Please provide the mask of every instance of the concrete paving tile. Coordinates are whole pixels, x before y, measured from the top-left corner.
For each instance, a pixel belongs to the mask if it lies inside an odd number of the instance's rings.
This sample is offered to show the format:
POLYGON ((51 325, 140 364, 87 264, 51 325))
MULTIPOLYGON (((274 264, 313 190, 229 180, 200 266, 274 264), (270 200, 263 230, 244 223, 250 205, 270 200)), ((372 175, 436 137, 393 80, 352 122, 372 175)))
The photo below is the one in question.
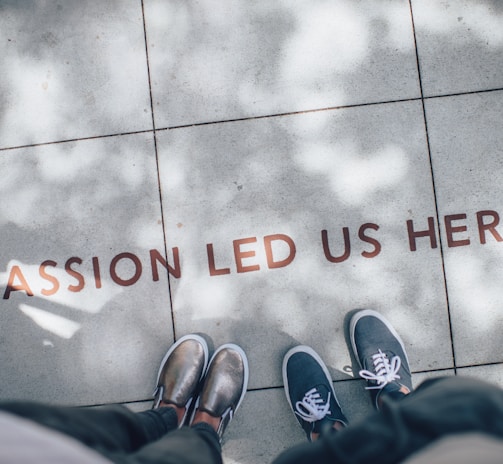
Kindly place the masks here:
POLYGON ((152 125, 141 3, 135 0, 112 2, 70 0, 62 2, 31 1, 29 8, 18 2, 0 0, 0 55, 2 59, 0 70, 0 148, 149 129, 152 125))
POLYGON ((501 311, 503 304, 503 290, 501 284, 501 275, 503 271, 503 230, 499 224, 503 196, 501 155, 503 151, 503 133, 501 129, 501 121, 503 117, 503 91, 454 97, 433 99, 426 102, 426 108, 442 234, 456 361, 458 366, 490 363, 503 361, 503 343, 501 337, 503 326, 501 311))
POLYGON ((439 2, 435 0, 412 0, 415 28, 424 95, 428 96, 493 89, 503 87, 503 76, 501 72, 503 65, 503 4, 497 0, 448 0, 439 2))
POLYGON ((164 252, 164 244, 153 138, 152 134, 138 134, 3 151, 0 156, 0 169, 2 173, 0 212, 0 295, 2 303, 0 318, 0 364, 2 368, 1 397, 87 405, 142 400, 150 397, 160 359, 173 341, 167 274, 160 257, 164 252), (151 264, 150 250, 157 250, 154 254, 158 277, 156 282, 151 264))
POLYGON ((206 331, 217 345, 231 341, 240 343, 249 354, 251 370, 250 389, 281 386, 281 360, 288 348, 299 343, 313 346, 325 360, 336 381, 353 377, 345 333, 349 311, 367 306, 383 312, 403 335, 416 371, 452 367, 451 345, 439 248, 432 248, 428 237, 409 238, 408 220, 412 236, 428 226, 428 218, 435 215, 430 171, 420 102, 407 102, 170 130, 158 133, 159 160, 169 258, 173 269, 171 283, 176 332, 206 331))
POLYGON ((339 0, 328 2, 317 0, 270 2, 266 0, 251 2, 241 0, 227 3, 225 8, 211 0, 201 0, 192 2, 145 0, 146 24, 156 127, 163 128, 212 121, 219 121, 261 115, 266 115, 360 103, 376 102, 419 97, 420 93, 409 3, 405 0, 383 3, 370 0, 339 0))
POLYGON ((492 365, 488 365, 474 366, 463 368, 459 368, 457 371, 459 375, 474 377, 478 378, 478 379, 492 383, 502 388, 503 388, 503 364, 496 364, 492 365))
POLYGON ((412 378, 413 388, 418 388, 422 382, 428 379, 433 378, 448 376, 454 376, 456 372, 452 369, 447 369, 443 370, 415 373, 413 373, 412 378))

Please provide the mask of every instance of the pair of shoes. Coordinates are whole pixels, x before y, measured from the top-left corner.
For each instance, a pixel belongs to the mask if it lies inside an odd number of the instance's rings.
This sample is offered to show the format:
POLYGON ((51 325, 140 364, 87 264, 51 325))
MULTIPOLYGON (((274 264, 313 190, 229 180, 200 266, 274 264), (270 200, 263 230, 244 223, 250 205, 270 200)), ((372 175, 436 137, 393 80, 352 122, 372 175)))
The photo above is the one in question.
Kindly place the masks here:
POLYGON ((224 432, 243 400, 247 389, 249 373, 247 357, 243 350, 237 345, 231 343, 220 346, 209 360, 208 344, 204 338, 196 334, 190 334, 179 339, 168 351, 161 362, 157 378, 157 385, 154 395, 154 408, 170 405, 184 409, 183 417, 179 422, 179 427, 186 425, 192 425, 196 411, 201 411, 221 420, 216 431, 221 441, 224 432))
MULTIPOLYGON (((411 376, 407 356, 403 342, 393 326, 378 312, 371 310, 360 310, 350 320, 350 336, 353 352, 361 367, 359 375, 367 381, 367 386, 376 408, 379 408, 380 394, 401 395, 412 390, 411 376)), ((334 431, 334 426, 337 422, 342 426, 347 426, 347 420, 337 399, 333 386, 333 382, 326 366, 318 354, 310 347, 301 345, 290 349, 284 357, 282 370, 286 396, 289 404, 309 441, 313 441, 313 434, 323 434, 334 431)))

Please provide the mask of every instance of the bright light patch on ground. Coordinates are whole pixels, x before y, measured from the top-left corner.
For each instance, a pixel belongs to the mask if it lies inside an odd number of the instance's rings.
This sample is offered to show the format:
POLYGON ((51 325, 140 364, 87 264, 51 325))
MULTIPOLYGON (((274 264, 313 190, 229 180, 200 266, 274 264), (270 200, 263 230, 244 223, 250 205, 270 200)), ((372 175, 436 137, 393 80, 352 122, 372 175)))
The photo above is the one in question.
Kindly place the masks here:
POLYGON ((53 334, 65 339, 70 339, 81 328, 81 324, 61 316, 24 304, 20 304, 19 308, 23 313, 29 317, 40 327, 52 333, 53 334))

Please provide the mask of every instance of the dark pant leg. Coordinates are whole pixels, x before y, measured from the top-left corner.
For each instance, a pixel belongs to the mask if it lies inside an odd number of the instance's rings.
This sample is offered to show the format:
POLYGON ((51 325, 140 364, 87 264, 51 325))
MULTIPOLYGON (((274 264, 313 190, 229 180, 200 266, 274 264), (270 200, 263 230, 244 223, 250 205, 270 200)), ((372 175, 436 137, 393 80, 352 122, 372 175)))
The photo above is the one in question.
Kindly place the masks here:
POLYGON ((383 464, 400 462, 408 456, 438 439, 449 434, 457 434, 469 432, 479 432, 503 438, 503 391, 495 386, 475 379, 459 377, 448 377, 424 382, 418 389, 400 401, 384 401, 381 410, 372 414, 365 420, 327 437, 322 437, 319 441, 312 444, 307 443, 288 450, 278 457, 273 464, 299 464, 303 462, 315 462, 319 464, 378 462, 383 464))
POLYGON ((99 408, 80 408, 53 406, 30 402, 9 402, 0 404, 0 410, 28 419, 73 438, 103 455, 112 461, 117 463, 160 464, 221 464, 221 448, 217 433, 208 424, 199 424, 191 428, 177 429, 177 413, 171 408, 162 408, 137 413, 133 413, 123 406, 116 405, 99 408))
POLYGON ((209 424, 198 424, 193 427, 186 427, 173 431, 156 441, 145 446, 132 455, 129 462, 138 464, 222 464, 220 440, 217 434, 209 424))
POLYGON ((71 437, 106 456, 113 454, 128 454, 134 452, 149 443, 157 439, 176 427, 177 420, 175 411, 171 408, 165 408, 158 410, 135 414, 119 404, 97 408, 81 408, 54 406, 31 402, 8 402, 0 404, 0 410, 25 418, 71 437))
POLYGON ((174 409, 169 407, 165 407, 144 411, 136 414, 135 417, 141 424, 146 434, 146 444, 156 440, 157 440, 169 432, 178 429, 178 418, 174 409))

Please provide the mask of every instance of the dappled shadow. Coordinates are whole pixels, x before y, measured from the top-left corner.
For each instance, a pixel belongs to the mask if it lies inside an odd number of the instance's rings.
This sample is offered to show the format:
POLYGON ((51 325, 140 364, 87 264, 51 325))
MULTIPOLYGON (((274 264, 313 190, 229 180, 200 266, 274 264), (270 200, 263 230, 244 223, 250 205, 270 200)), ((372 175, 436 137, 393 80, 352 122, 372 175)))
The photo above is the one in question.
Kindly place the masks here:
POLYGON ((503 6, 499 0, 488 0, 461 2, 440 2, 433 0, 412 0, 416 29, 419 62, 421 66, 424 96, 428 96, 485 90, 493 88, 503 88, 503 83, 499 70, 503 64, 503 6))
POLYGON ((330 111, 167 131, 158 135, 163 192, 166 200, 179 206, 165 212, 169 245, 180 247, 182 278, 172 280, 172 293, 177 328, 183 332, 199 327, 200 319, 211 313, 216 319, 212 329, 221 339, 231 336, 246 341, 246 348, 259 365, 251 379, 253 388, 280 385, 279 372, 271 367, 269 357, 278 358, 286 347, 276 335, 276 327, 294 337, 298 342, 314 345, 335 372, 349 363, 343 335, 344 314, 355 307, 372 307, 384 312, 406 333, 415 370, 424 370, 451 366, 452 360, 440 250, 429 248, 429 239, 418 239, 418 251, 410 251, 406 221, 413 220, 418 230, 426 227, 428 216, 436 216, 420 102, 398 104, 330 111), (290 265, 276 269, 268 269, 262 237, 275 234, 286 234, 295 242, 297 251, 290 265), (259 264, 259 271, 237 273, 233 240, 256 236, 256 241, 241 247, 246 251, 252 250, 256 255, 244 259, 245 265, 259 264), (332 256, 343 256, 344 248, 343 227, 348 227, 351 250, 348 257, 339 263, 329 262, 324 253, 321 230, 327 230, 332 256), (217 268, 229 268, 228 275, 209 276, 207 243, 213 244, 217 268), (234 320, 249 321, 252 327, 261 320, 261 329, 232 333, 229 327, 234 320), (380 251, 359 236, 359 231, 364 224, 374 224, 378 229, 369 228, 365 233, 379 241, 380 251))
POLYGON ((140 1, 82 2, 76 0, 61 2, 43 2, 35 0, 12 1, 2 0, 0 4, 0 53, 2 57, 2 67, 0 71, 0 148, 152 129, 141 5, 140 1))
POLYGON ((286 2, 234 3, 223 10, 205 2, 201 3, 146 1, 146 15, 156 126, 160 128, 329 107, 333 106, 420 97, 419 84, 416 78, 416 61, 408 2, 403 1, 383 2, 357 2, 342 0, 335 4, 323 1, 290 3, 286 2), (168 53, 165 44, 170 44, 168 53))
MULTIPOLYGON (((322 355, 336 381, 354 376, 344 334, 344 318, 354 307, 372 307, 385 313, 404 337, 415 372, 449 368, 453 363, 440 248, 431 249, 428 238, 418 238, 418 251, 410 251, 406 220, 422 231, 436 212, 409 3, 405 1, 273 2, 238 2, 223 10, 209 3, 144 1, 156 128, 188 127, 157 131, 167 248, 179 247, 181 278, 171 277, 176 333, 208 332, 218 344, 233 340, 247 349, 252 369, 251 388, 282 387, 280 361, 285 351, 296 343, 310 344, 322 355), (283 267, 269 269, 263 237, 285 233, 296 245, 295 259, 283 267), (326 229, 331 256, 344 255, 344 227, 352 244, 350 255, 339 263, 330 262, 324 253, 322 231, 326 229), (206 244, 213 244, 215 266, 230 273, 210 277, 206 244), (261 269, 238 273, 238 263, 261 269), (358 107, 314 112, 307 111, 362 104, 358 107), (238 246, 238 261, 233 241, 252 237, 238 246), (208 123, 248 118, 258 118, 217 124, 208 123)), ((165 272, 157 282, 150 271, 149 250, 164 248, 148 81, 141 2, 17 2, 0 0, 1 60, 0 83, 0 165, 1 291, 3 295, 13 266, 17 264, 34 284, 34 298, 19 290, 2 302, 1 331, 2 396, 84 404, 147 398, 155 365, 172 338, 168 288, 165 272), (144 269, 140 279, 130 286, 114 283, 109 271, 112 259, 125 251, 138 256, 144 269), (37 309, 78 324, 67 339, 39 325, 37 309), (40 277, 40 263, 54 259, 61 287, 55 295, 41 296, 41 290, 51 285, 40 277), (79 268, 87 285, 80 293, 67 290, 77 281, 63 269, 66 261, 75 255, 83 260, 79 268), (12 150, 17 146, 135 132, 149 132, 12 150), (93 257, 100 258, 102 287, 97 288, 93 257)), ((495 27, 502 14, 500 2, 486 0, 452 23, 444 2, 412 2, 424 88, 427 95, 501 87, 501 73, 492 71, 501 61, 501 31, 495 27), (447 67, 435 69, 445 55, 480 57, 464 70, 465 81, 447 67), (469 29, 469 33, 456 32, 452 24, 469 29)), ((477 270, 497 261, 500 253, 493 246, 483 258, 472 247, 471 266, 477 270)), ((277 262, 289 250, 278 240, 273 248, 277 262)), ((437 190, 446 179, 435 176, 437 190)))
POLYGON ((142 399, 150 395, 151 383, 144 381, 153 375, 151 361, 161 357, 166 345, 173 341, 167 275, 161 263, 156 282, 151 269, 149 251, 156 248, 162 255, 164 249, 154 147, 152 134, 138 134, 4 151, 0 156, 0 166, 7 179, 0 186, 0 224, 2 235, 0 285, 2 311, 1 364, 5 372, 0 389, 3 398, 34 398, 61 403, 88 404, 142 399))
MULTIPOLYGON (((260 364, 251 382, 255 388, 280 384, 279 373, 270 367, 269 358, 277 358, 285 347, 275 336, 278 327, 302 343, 319 344, 334 372, 347 364, 347 353, 340 338, 343 315, 354 307, 373 307, 386 313, 405 336, 414 370, 433 370, 454 365, 440 248, 431 249, 429 238, 417 238, 418 251, 411 251, 406 221, 410 220, 416 232, 428 229, 428 219, 437 216, 422 106, 410 10, 407 2, 340 3, 333 10, 318 3, 309 10, 275 6, 257 8, 251 16, 246 8, 237 7, 226 14, 201 8, 196 11, 183 3, 147 3, 149 46, 157 127, 169 127, 242 118, 246 120, 158 131, 158 143, 165 204, 174 206, 165 209, 168 245, 180 247, 182 278, 171 280, 177 329, 184 333, 200 325, 210 313, 216 317, 212 331, 222 340, 229 337, 249 341, 246 347, 260 364), (262 238, 273 234, 287 234, 298 245, 295 260, 283 269, 268 269, 262 238), (343 228, 347 226, 352 245, 351 256, 342 263, 329 263, 323 253, 321 230, 328 230, 333 255, 343 254, 343 228), (241 248, 250 253, 245 261, 261 270, 237 274, 234 240, 252 238, 241 248), (378 255, 369 259, 361 254, 375 251, 371 243, 358 237, 361 225, 375 224, 380 230, 366 229, 383 246, 378 255), (262 321, 261 330, 233 334, 231 321, 262 321), (392 104, 306 113, 310 109, 394 100, 392 104), (221 275, 210 277, 206 244, 210 244, 221 275), (247 118, 299 110, 305 113, 258 119, 247 118), (159 23, 163 16, 182 19, 168 28, 159 23), (171 53, 162 53, 161 43, 177 43, 171 53), (330 28, 330 18, 345 22, 345 28, 330 28), (170 87, 165 86, 159 76, 170 76, 170 87), (271 28, 270 18, 279 18, 271 28)), ((419 55, 441 54, 442 42, 433 50, 418 43, 419 55)), ((488 36, 482 21, 471 23, 478 37, 488 36)), ((486 44, 487 57, 501 49, 500 42, 486 44)), ((424 64, 423 77, 434 82, 436 75, 424 64)), ((481 10, 498 13, 493 2, 485 2, 481 10)), ((424 20, 414 24, 421 33, 428 28, 424 20)), ((431 37, 451 40, 448 31, 431 37)), ((437 189, 445 179, 436 178, 437 189)))

